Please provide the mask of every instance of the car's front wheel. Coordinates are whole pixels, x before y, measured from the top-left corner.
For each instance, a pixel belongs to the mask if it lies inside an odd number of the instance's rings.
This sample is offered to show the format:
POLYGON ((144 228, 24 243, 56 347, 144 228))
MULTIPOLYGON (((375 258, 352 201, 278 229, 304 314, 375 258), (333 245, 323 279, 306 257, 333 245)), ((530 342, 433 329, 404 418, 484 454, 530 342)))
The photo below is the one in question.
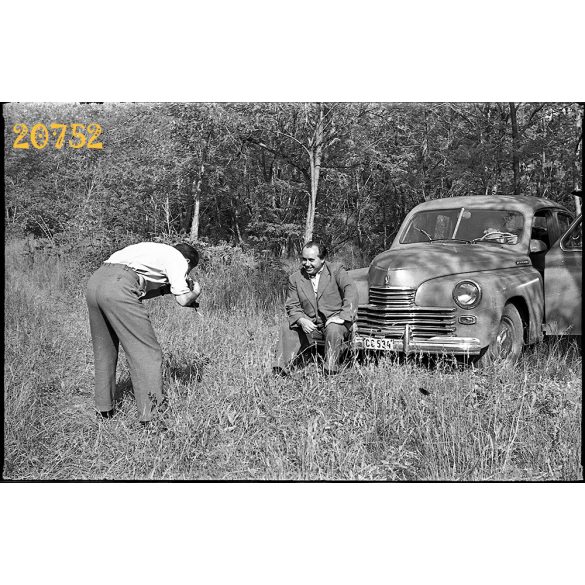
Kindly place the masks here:
POLYGON ((497 334, 492 342, 482 353, 477 360, 476 364, 481 367, 491 364, 497 360, 501 360, 511 362, 515 362, 521 353, 523 341, 523 324, 519 312, 513 304, 509 303, 504 308, 498 327, 497 334))

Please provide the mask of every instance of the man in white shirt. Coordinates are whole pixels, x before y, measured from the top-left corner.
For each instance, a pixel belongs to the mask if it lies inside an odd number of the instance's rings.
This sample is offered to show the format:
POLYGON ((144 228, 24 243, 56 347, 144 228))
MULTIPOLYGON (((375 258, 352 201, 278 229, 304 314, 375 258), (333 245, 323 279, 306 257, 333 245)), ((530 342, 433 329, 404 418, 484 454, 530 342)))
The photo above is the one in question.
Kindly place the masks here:
POLYGON ((89 280, 86 293, 95 363, 95 402, 98 412, 106 419, 113 415, 116 384, 116 368, 120 342, 127 356, 140 421, 145 425, 152 419, 154 411, 162 402, 162 352, 142 300, 171 293, 182 307, 197 307, 196 300, 202 291, 200 285, 189 277, 189 272, 198 265, 199 255, 196 249, 188 244, 182 243, 172 246, 159 243, 145 242, 126 247, 110 256, 89 280))

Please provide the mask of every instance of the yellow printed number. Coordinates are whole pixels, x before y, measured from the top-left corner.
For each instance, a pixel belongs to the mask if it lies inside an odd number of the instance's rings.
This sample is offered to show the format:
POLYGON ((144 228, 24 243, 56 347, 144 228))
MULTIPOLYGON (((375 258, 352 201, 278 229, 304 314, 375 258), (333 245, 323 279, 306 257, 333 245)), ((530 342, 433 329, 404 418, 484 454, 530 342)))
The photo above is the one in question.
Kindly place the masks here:
POLYGON ((78 123, 71 123, 71 131, 72 137, 80 140, 80 143, 75 143, 71 138, 69 141, 69 146, 72 148, 77 149, 81 148, 85 145, 87 140, 85 134, 77 130, 78 128, 85 129, 85 125, 78 123))
POLYGON ((46 147, 48 143, 49 139, 49 134, 47 129, 44 124, 37 124, 32 127, 31 132, 31 143, 35 149, 42 149, 46 147), (38 136, 39 132, 41 136, 41 140, 39 143, 38 136))
POLYGON ((67 125, 63 124, 53 123, 49 126, 53 131, 53 135, 56 135, 58 129, 60 131, 59 135, 55 143, 55 148, 62 149, 65 137, 67 125))
POLYGON ((96 142, 97 138, 99 137, 102 132, 102 129, 100 125, 96 123, 92 123, 87 126, 87 131, 89 132, 90 136, 87 146, 90 149, 103 149, 103 142, 96 142))
POLYGON ((13 144, 13 148, 18 149, 29 149, 30 147, 29 142, 21 142, 26 136, 28 132, 28 127, 24 124, 16 124, 13 128, 14 133, 18 134, 13 144))

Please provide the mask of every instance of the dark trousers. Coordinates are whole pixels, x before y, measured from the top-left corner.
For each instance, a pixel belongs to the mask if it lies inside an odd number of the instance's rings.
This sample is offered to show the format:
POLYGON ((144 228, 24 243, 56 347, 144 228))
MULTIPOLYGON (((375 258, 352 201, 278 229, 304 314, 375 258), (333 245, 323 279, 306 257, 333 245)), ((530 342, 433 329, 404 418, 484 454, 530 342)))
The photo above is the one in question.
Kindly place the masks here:
POLYGON ((144 421, 150 420, 157 405, 162 402, 162 353, 146 310, 139 298, 145 292, 140 286, 138 275, 130 268, 117 264, 103 264, 90 278, 86 293, 95 363, 95 404, 98 411, 107 411, 113 408, 116 385, 116 368, 120 342, 125 352, 129 365, 132 383, 137 404, 139 420, 144 421))
POLYGON ((331 371, 337 370, 339 366, 339 359, 345 342, 349 337, 350 327, 346 324, 331 323, 326 327, 308 335, 299 327, 291 328, 288 322, 284 322, 281 326, 276 356, 273 366, 287 369, 294 365, 309 353, 315 346, 318 340, 324 341, 325 351, 325 367, 331 371))

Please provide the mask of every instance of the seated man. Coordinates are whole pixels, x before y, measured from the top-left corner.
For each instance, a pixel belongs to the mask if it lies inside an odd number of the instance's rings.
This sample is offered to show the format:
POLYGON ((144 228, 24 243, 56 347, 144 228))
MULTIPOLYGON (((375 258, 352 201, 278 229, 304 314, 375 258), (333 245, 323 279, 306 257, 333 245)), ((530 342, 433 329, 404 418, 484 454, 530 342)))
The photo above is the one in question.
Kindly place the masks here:
POLYGON ((285 376, 293 364, 309 349, 314 346, 316 339, 325 339, 325 372, 329 374, 336 373, 339 367, 339 359, 343 344, 349 337, 350 329, 356 317, 358 304, 358 294, 356 286, 340 264, 331 264, 325 260, 327 252, 326 247, 321 243, 310 241, 303 247, 301 269, 290 276, 286 304, 288 319, 281 328, 277 352, 277 358, 272 371, 285 376))

